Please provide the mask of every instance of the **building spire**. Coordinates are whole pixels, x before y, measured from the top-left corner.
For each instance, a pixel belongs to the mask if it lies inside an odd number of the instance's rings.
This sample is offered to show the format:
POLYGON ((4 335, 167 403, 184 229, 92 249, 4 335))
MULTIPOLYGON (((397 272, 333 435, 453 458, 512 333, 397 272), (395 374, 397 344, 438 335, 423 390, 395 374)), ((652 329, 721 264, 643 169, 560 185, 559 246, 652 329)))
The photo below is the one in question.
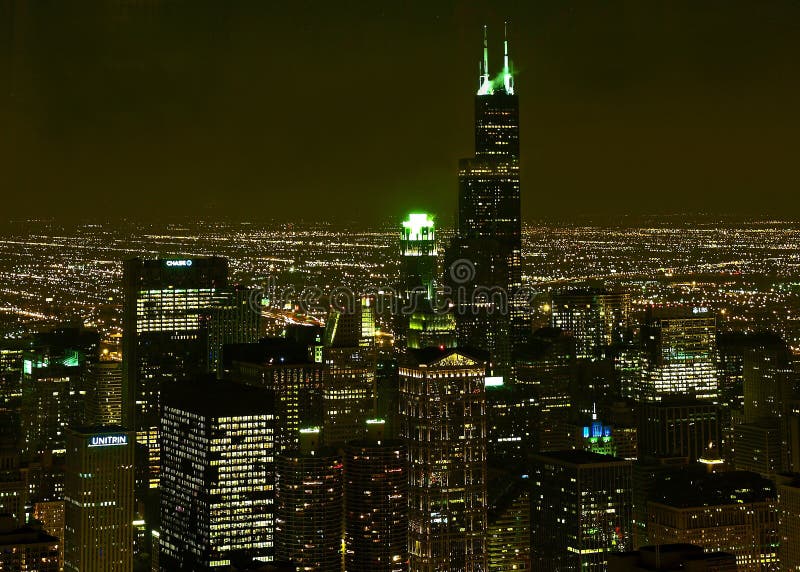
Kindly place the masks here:
POLYGON ((508 94, 514 94, 513 76, 510 67, 508 51, 508 23, 504 22, 504 60, 503 77, 505 92, 508 94))
POLYGON ((488 60, 488 35, 487 26, 484 24, 483 31, 483 62, 480 75, 478 95, 485 95, 490 94, 493 92, 489 75, 488 60))

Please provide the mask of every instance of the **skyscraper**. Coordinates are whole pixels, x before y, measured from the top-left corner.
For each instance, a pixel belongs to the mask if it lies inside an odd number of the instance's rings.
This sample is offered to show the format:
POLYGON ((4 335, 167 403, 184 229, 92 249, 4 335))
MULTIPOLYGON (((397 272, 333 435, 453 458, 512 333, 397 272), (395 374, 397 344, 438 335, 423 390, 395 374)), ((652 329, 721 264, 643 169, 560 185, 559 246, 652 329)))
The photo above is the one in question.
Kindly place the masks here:
POLYGON ((531 505, 532 557, 539 560, 534 569, 546 571, 605 570, 608 552, 631 550, 633 537, 631 507, 632 496, 631 477, 631 462, 611 456, 582 451, 560 451, 532 456, 533 468, 531 472, 531 505))
POLYGON ((409 571, 414 572, 455 571, 476 572, 485 570, 487 562, 486 545, 487 510, 486 467, 486 418, 485 377, 488 357, 481 352, 453 349, 428 348, 421 350, 410 350, 407 363, 400 367, 400 400, 401 434, 408 450, 409 553, 409 571))
POLYGON ((682 307, 678 308, 655 308, 650 310, 641 330, 643 351, 642 356, 642 374, 638 395, 641 400, 658 401, 664 396, 689 395, 704 399, 717 398, 718 388, 716 365, 716 319, 708 309, 700 307, 694 308, 682 307))
POLYGON ((244 556, 267 562, 273 559, 275 448, 274 398, 271 392, 226 381, 195 380, 165 385, 161 420, 163 447, 163 476, 161 484, 161 524, 159 540, 159 564, 163 572, 175 570, 228 570, 235 556, 244 556))
POLYGON ((227 285, 227 261, 219 258, 166 259, 146 260, 135 258, 124 261, 123 363, 124 425, 136 431, 138 488, 157 488, 160 463, 160 446, 158 436, 160 387, 166 383, 188 379, 205 372, 207 365, 207 332, 204 325, 219 290, 227 285))
POLYGON ((312 361, 312 349, 307 345, 283 338, 264 338, 256 344, 225 345, 225 375, 229 380, 267 389, 275 395, 276 436, 276 446, 279 450, 296 449, 299 445, 300 427, 322 425, 322 389, 323 365, 312 361))
POLYGON ((455 307, 459 344, 488 350, 492 357, 492 369, 497 375, 509 376, 512 342, 521 342, 526 336, 530 326, 526 314, 525 303, 516 297, 521 285, 521 217, 519 163, 519 106, 508 56, 508 39, 504 41, 504 65, 502 73, 496 79, 490 79, 486 32, 484 28, 484 51, 478 90, 475 100, 475 156, 459 162, 458 233, 448 253, 446 274, 449 283, 459 297, 455 307))
POLYGON ((323 439, 327 445, 340 444, 363 436, 367 419, 373 417, 375 402, 375 374, 377 357, 375 343, 375 321, 373 309, 367 299, 352 309, 331 311, 326 326, 325 335, 323 385, 323 402, 324 410, 323 439))
POLYGON ((414 300, 418 298, 433 300, 436 288, 437 262, 437 249, 434 220, 426 213, 410 213, 406 221, 402 221, 400 243, 401 267, 401 295, 407 300, 414 300))
POLYGON ((406 348, 418 349, 434 345, 452 347, 456 345, 455 318, 445 307, 441 312, 437 307, 437 287, 438 251, 434 222, 430 215, 423 213, 411 213, 401 226, 400 243, 400 280, 399 299, 396 305, 395 318, 395 340, 398 348, 406 348))
POLYGON ((210 309, 206 326, 208 330, 207 340, 208 348, 208 371, 213 372, 218 372, 222 358, 223 345, 230 344, 253 343, 259 340, 260 334, 260 314, 253 305, 254 290, 237 285, 219 291, 210 309))
MULTIPOLYGON (((345 532, 345 569, 349 572, 405 572, 408 568, 407 528, 408 524, 406 448, 402 442, 372 438, 368 435, 367 439, 349 443, 345 449, 344 462, 345 532)), ((381 420, 369 420, 370 424, 382 424, 381 420)))
POLYGON ((65 488, 65 551, 64 562, 65 570, 79 572, 130 572, 133 568, 134 467, 134 450, 132 433, 119 426, 96 426, 70 429, 67 441, 65 488))
POLYGON ((704 472, 693 474, 687 470, 683 478, 671 474, 668 482, 663 480, 656 486, 653 500, 648 502, 648 540, 654 544, 684 543, 695 544, 711 551, 723 551, 735 554, 740 571, 778 570, 778 532, 775 485, 769 480, 754 473, 735 471, 709 474, 704 472))
POLYGON ((22 397, 20 410, 23 440, 22 449, 27 458, 45 454, 63 457, 66 437, 66 429, 69 425, 82 422, 83 404, 80 399, 74 401, 73 396, 80 396, 82 377, 80 351, 70 349, 63 351, 45 345, 25 352, 22 379, 22 397))
POLYGON ((707 401, 688 399, 679 396, 659 402, 641 404, 640 410, 639 451, 641 456, 684 456, 694 462, 706 451, 710 444, 718 446, 721 438, 721 427, 719 415, 719 406, 707 401))
POLYGON ((275 515, 275 536, 276 556, 279 560, 295 562, 298 570, 313 572, 339 572, 342 566, 343 516, 343 467, 342 456, 334 449, 321 447, 319 428, 306 428, 302 431, 299 449, 281 452, 277 458, 275 515))
POLYGON ((800 536, 800 479, 794 476, 779 479, 777 483, 777 491, 778 499, 777 506, 778 510, 779 554, 779 561, 782 570, 800 570, 800 545, 797 541, 800 536))
POLYGON ((106 360, 108 361, 95 361, 88 364, 86 373, 87 379, 86 422, 91 425, 118 425, 122 423, 123 409, 122 380, 122 364, 117 361, 106 360))
POLYGON ((613 292, 597 288, 584 288, 559 292, 553 295, 551 307, 551 316, 552 326, 558 328, 574 337, 576 344, 576 357, 580 359, 597 359, 603 357, 606 349, 614 343, 622 340, 628 325, 630 310, 630 295, 624 292, 613 292))
POLYGON ((790 382, 793 371, 790 352, 784 341, 777 336, 772 339, 764 339, 761 344, 744 350, 743 367, 743 397, 745 421, 749 423, 768 419, 778 423, 784 416, 785 403, 792 397, 790 382))
POLYGON ((531 570, 530 537, 531 532, 530 527, 531 520, 529 486, 527 480, 508 475, 504 475, 489 483, 489 503, 487 537, 488 570, 492 572, 506 572, 531 570))

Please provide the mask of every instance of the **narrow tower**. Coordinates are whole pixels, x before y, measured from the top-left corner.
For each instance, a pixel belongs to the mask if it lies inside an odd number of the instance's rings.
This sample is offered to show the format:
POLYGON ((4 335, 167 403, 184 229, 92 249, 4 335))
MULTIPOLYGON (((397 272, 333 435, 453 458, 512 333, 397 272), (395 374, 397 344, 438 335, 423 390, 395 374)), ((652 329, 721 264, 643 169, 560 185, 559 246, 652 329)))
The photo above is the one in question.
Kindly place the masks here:
POLYGON ((521 217, 519 163, 519 102, 515 92, 509 54, 507 33, 504 42, 504 63, 502 73, 493 80, 489 75, 487 31, 484 27, 483 63, 475 103, 475 156, 461 160, 459 166, 459 215, 457 236, 448 252, 446 274, 451 280, 451 286, 466 294, 455 309, 459 344, 490 351, 492 375, 510 377, 512 347, 523 341, 529 328, 525 305, 518 298, 521 282, 521 217), (469 266, 468 272, 457 274, 456 264, 469 266), (469 280, 460 280, 466 274, 469 280))

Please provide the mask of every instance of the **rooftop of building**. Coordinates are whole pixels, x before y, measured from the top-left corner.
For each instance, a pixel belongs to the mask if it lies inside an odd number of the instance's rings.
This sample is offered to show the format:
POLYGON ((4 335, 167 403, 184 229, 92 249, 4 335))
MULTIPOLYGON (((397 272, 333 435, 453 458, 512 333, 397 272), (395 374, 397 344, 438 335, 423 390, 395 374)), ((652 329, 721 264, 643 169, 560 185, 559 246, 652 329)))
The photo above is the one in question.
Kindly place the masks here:
POLYGON ((589 465, 615 463, 628 463, 624 459, 610 455, 605 455, 589 451, 581 450, 563 450, 557 451, 536 453, 533 458, 547 459, 567 464, 578 465, 589 465))
POLYGON ((228 367, 234 362, 249 363, 263 365, 297 365, 314 363, 310 358, 308 345, 289 339, 277 337, 266 337, 255 343, 225 344, 222 353, 222 359, 224 367, 228 367))
POLYGON ((162 386, 162 401, 164 405, 189 411, 208 416, 261 415, 274 413, 274 394, 268 390, 228 381, 221 381, 209 376, 203 376, 192 380, 186 381, 166 383, 162 386))
POLYGON ((490 358, 489 353, 483 350, 468 347, 448 348, 440 346, 431 346, 425 348, 408 350, 407 365, 423 365, 428 366, 438 364, 442 360, 454 354, 458 354, 479 363, 488 363, 490 358))
POLYGON ((77 434, 84 435, 107 434, 115 433, 114 434, 127 432, 129 430, 122 426, 113 424, 115 425, 90 425, 78 426, 70 428, 71 431, 77 434))
POLYGON ((714 473, 703 472, 695 466, 689 466, 684 470, 680 470, 660 476, 656 485, 652 501, 675 508, 684 508, 728 505, 763 501, 775 498, 775 486, 773 482, 756 473, 745 471, 733 471, 714 473))
POLYGON ((714 313, 707 307, 677 306, 650 306, 647 310, 647 314, 649 318, 658 319, 675 319, 710 318, 714 317, 714 313))
POLYGON ((684 543, 674 543, 648 546, 644 546, 635 551, 612 554, 608 560, 611 568, 615 561, 632 561, 636 563, 639 570, 682 570, 687 562, 706 561, 728 561, 735 565, 736 560, 734 555, 724 552, 706 552, 703 547, 697 545, 684 543))
POLYGON ((32 524, 19 527, 17 521, 9 514, 0 515, 0 546, 35 544, 57 544, 59 539, 44 532, 38 527, 32 524))
POLYGON ((780 335, 774 332, 769 331, 749 332, 736 331, 734 332, 722 332, 717 334, 717 344, 720 349, 738 349, 742 350, 752 348, 770 347, 771 348, 785 348, 786 344, 780 335))

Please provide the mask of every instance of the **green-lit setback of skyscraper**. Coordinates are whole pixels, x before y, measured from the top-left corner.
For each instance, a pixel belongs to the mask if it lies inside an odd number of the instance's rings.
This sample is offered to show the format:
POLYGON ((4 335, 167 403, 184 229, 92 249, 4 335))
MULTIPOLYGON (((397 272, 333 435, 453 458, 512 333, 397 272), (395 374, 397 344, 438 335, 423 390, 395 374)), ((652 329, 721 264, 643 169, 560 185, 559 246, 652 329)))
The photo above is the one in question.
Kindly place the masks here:
POLYGON ((421 295, 429 300, 433 299, 435 293, 437 268, 437 251, 434 220, 426 213, 411 213, 406 220, 402 222, 400 242, 401 266, 401 281, 402 295, 407 299, 421 295))

